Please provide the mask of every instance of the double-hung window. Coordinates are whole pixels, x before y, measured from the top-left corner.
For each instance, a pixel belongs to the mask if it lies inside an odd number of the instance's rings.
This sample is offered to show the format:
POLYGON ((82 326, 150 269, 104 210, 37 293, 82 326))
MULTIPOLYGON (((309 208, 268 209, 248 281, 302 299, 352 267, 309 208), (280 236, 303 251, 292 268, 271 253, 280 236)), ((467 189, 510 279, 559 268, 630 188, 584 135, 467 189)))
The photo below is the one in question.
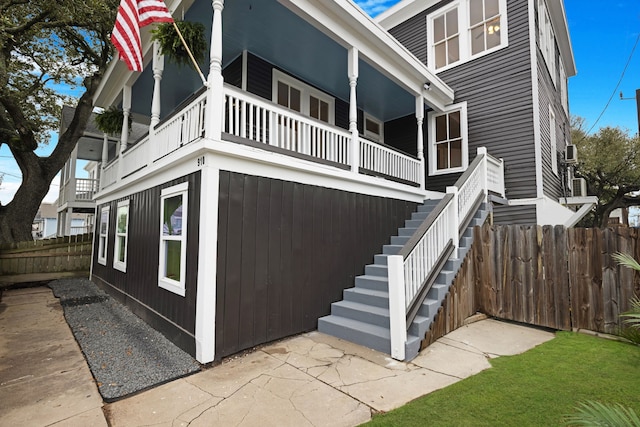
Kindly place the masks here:
POLYGON ((106 265, 107 261, 108 234, 109 223, 109 219, 110 207, 106 206, 101 208, 100 212, 99 233, 98 251, 98 255, 97 259, 99 264, 106 265))
POLYGON ((125 200, 117 203, 116 218, 115 243, 114 248, 114 256, 113 267, 118 270, 126 273, 127 259, 128 235, 129 211, 129 200, 125 200))
POLYGON ((273 69, 273 101, 279 105, 326 123, 334 124, 334 106, 335 102, 334 98, 313 87, 306 84, 278 70, 273 69))
POLYGON ((551 105, 549 105, 549 109, 550 145, 551 164, 552 170, 554 174, 558 175, 558 167, 557 156, 558 158, 557 148, 556 123, 555 114, 551 105))
POLYGON ((428 114, 429 130, 428 134, 429 152, 429 174, 434 175, 464 171, 468 166, 468 142, 467 119, 467 107, 466 102, 453 105, 446 111, 442 113, 436 113, 432 112, 428 114))
POLYGON ((160 245, 159 274, 159 287, 166 289, 182 296, 185 296, 186 252, 188 189, 188 183, 185 182, 162 190, 161 195, 160 245))
POLYGON ((551 77, 554 84, 556 83, 556 59, 555 36, 549 13, 546 5, 545 0, 538 0, 538 32, 539 46, 551 77))
POLYGON ((443 70, 507 46, 507 11, 506 0, 456 0, 427 16, 427 38, 429 42, 427 64, 438 71, 443 70))

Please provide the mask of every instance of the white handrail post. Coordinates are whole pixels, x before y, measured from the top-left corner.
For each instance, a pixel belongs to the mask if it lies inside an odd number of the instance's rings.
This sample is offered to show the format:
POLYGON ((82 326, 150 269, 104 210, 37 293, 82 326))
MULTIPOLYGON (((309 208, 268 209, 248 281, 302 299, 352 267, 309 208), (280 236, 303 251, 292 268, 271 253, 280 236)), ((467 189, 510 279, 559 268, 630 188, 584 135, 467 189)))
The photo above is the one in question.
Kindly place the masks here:
POLYGON ((406 314, 406 304, 403 257, 399 255, 390 255, 387 257, 388 273, 389 297, 390 331, 391 351, 391 355, 394 359, 402 361, 405 359, 405 346, 407 339, 406 314))
POLYGON ((350 88, 349 111, 349 130, 351 134, 351 171, 355 173, 359 172, 360 158, 359 135, 357 127, 357 104, 356 91, 357 81, 359 73, 358 68, 358 49, 354 47, 351 47, 348 52, 348 76, 350 88))
POLYGON ((488 193, 488 160, 487 155, 488 153, 486 147, 478 147, 477 152, 477 156, 483 155, 482 166, 481 165, 483 175, 482 180, 483 190, 485 197, 488 193))
POLYGON ((452 204, 451 208, 453 213, 450 219, 450 236, 453 242, 454 248, 453 257, 458 258, 459 237, 459 226, 460 222, 459 213, 459 189, 455 186, 449 186, 445 188, 447 194, 452 194, 453 196, 451 203, 452 204))

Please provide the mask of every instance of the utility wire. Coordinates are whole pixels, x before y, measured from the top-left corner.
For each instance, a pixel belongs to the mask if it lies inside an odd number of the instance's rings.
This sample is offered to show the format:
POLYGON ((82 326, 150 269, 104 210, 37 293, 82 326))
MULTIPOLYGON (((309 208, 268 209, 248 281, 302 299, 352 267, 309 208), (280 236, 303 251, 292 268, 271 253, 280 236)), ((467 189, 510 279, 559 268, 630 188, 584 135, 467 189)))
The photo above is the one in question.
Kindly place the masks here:
POLYGON ((632 49, 626 64, 623 70, 619 80, 612 93, 609 99, 604 108, 590 129, 586 132, 585 136, 589 134, 593 129, 601 118, 607 109, 618 90, 619 87, 624 77, 626 71, 631 61, 636 48, 640 39, 640 33, 639 33, 634 45, 632 49))

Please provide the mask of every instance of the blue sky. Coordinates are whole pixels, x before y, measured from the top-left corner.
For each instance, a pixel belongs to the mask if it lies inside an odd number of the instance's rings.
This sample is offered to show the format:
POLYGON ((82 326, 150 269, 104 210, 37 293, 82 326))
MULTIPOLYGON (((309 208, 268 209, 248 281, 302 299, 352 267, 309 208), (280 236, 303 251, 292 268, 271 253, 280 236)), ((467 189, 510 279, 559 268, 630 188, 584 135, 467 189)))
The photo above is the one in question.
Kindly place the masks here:
MULTIPOLYGON (((619 126, 630 130, 631 135, 638 131, 636 107, 635 100, 620 100, 618 93, 622 91, 625 97, 634 98, 636 89, 640 89, 640 45, 635 51, 619 87, 616 87, 638 37, 640 29, 640 0, 628 0, 605 2, 598 0, 564 0, 578 74, 569 79, 569 101, 571 114, 585 118, 587 130, 594 126, 592 133, 605 126, 619 126), (596 121, 612 95, 614 95, 601 118, 596 121)), ((3 183, 0 187, 0 203, 8 203, 20 184, 20 172, 4 144, 0 149, 0 172, 6 172, 3 183)), ((398 2, 398 0, 355 0, 370 16, 375 16, 398 2)), ((44 201, 51 202, 57 198, 59 179, 55 177, 51 190, 44 201)), ((55 142, 55 136, 49 145, 39 149, 37 154, 44 155, 50 153, 55 142)))

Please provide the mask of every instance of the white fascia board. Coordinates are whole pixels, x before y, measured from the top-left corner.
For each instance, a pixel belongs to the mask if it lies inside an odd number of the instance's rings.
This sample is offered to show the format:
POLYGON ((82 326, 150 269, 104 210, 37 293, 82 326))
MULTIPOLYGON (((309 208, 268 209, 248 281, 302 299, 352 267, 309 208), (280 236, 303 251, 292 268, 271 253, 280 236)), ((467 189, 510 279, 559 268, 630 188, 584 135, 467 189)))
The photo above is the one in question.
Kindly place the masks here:
POLYGON ((385 11, 376 17, 374 20, 387 30, 393 28, 398 25, 438 3, 441 0, 428 0, 424 1, 416 0, 403 0, 385 11))
POLYGON ((405 47, 350 0, 278 0, 285 6, 319 29, 345 48, 356 47, 363 58, 367 58, 369 63, 405 89, 414 95, 424 95, 426 103, 438 110, 454 101, 454 91, 448 85, 422 63, 405 47), (426 82, 430 82, 430 91, 423 90, 423 86, 426 82))
POLYGON ((534 0, 528 0, 529 27, 529 48, 531 68, 532 100, 532 112, 534 145, 534 155, 536 178, 535 180, 537 197, 542 197, 544 193, 543 188, 544 183, 543 179, 542 168, 543 164, 542 159, 541 124, 540 105, 540 89, 538 81, 538 72, 537 49, 536 39, 537 35, 535 24, 535 17, 534 0))
POLYGON ((556 39, 565 68, 567 77, 575 76, 577 73, 570 35, 569 32, 565 8, 563 0, 548 0, 548 7, 550 11, 550 16, 556 39))
MULTIPOLYGON (((106 71, 93 99, 94 106, 98 106, 107 108, 113 105, 121 97, 122 89, 125 85, 133 85, 141 73, 130 71, 124 62, 119 59, 118 52, 114 50, 114 57, 108 66, 106 71)), ((143 69, 152 61, 152 47, 150 30, 153 24, 141 29, 141 40, 143 59, 143 69)), ((172 16, 177 9, 188 10, 194 0, 169 0, 164 1, 172 16)))

